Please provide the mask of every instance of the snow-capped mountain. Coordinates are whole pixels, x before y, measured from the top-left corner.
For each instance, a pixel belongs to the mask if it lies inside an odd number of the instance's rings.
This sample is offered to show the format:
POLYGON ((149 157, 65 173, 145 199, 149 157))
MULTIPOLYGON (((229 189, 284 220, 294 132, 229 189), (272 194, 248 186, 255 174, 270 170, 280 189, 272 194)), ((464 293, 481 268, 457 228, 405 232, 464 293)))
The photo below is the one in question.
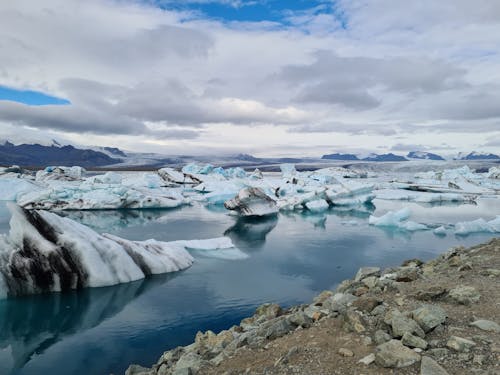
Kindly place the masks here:
POLYGON ((462 152, 457 155, 454 159, 457 160, 500 160, 500 156, 492 153, 480 152, 479 152, 474 151, 467 154, 462 152))
POLYGON ((327 154, 323 155, 321 159, 332 160, 343 160, 347 161, 360 160, 357 155, 353 154, 333 153, 331 154, 327 154))
POLYGON ((391 153, 386 153, 388 154, 371 154, 361 160, 365 161, 381 162, 392 161, 408 161, 405 157, 391 153))
POLYGON ((412 159, 431 160, 445 160, 443 157, 437 154, 423 151, 412 151, 408 153, 406 157, 412 159))

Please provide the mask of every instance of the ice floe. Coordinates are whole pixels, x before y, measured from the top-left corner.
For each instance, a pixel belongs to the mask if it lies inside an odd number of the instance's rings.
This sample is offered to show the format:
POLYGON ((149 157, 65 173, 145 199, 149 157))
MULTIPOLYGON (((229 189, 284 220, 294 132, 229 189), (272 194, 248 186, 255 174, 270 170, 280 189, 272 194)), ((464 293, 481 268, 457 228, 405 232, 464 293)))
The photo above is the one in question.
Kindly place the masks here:
POLYGON ((390 211, 383 215, 379 217, 374 216, 370 216, 368 224, 381 227, 390 227, 397 228, 402 230, 411 231, 417 231, 430 229, 427 225, 408 220, 412 212, 407 208, 402 209, 397 211, 390 211))
POLYGON ((481 232, 494 233, 500 233, 500 215, 493 219, 487 222, 485 219, 481 218, 471 221, 459 222, 455 224, 455 234, 462 235, 467 235, 473 233, 481 232))
POLYGON ((278 210, 275 200, 274 200, 267 195, 260 188, 246 188, 239 191, 237 195, 224 203, 224 207, 230 210, 238 211, 243 216, 264 216, 277 214, 278 210))
POLYGON ((53 292, 90 287, 109 286, 141 279, 149 275, 179 271, 192 265, 193 258, 188 251, 199 251, 214 257, 229 259, 241 259, 247 257, 244 253, 236 249, 229 238, 219 238, 202 240, 163 242, 151 239, 144 241, 132 241, 108 234, 98 234, 88 227, 71 220, 46 211, 26 210, 14 204, 9 204, 12 213, 10 234, 0 237, 0 296, 12 296, 46 292, 53 292))

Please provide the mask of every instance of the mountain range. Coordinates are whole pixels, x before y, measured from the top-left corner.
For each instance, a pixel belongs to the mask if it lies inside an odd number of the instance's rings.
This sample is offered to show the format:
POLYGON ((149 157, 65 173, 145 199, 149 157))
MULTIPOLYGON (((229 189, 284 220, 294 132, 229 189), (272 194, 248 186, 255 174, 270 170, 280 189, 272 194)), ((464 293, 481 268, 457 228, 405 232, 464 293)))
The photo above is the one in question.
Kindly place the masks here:
MULTIPOLYGON (((296 157, 260 158, 244 153, 228 156, 169 156, 153 153, 136 153, 122 150, 115 147, 86 147, 71 145, 63 145, 55 140, 42 144, 31 144, 25 143, 17 144, 7 141, 0 145, 0 164, 5 166, 16 165, 27 167, 43 167, 51 165, 71 166, 78 165, 86 168, 93 167, 136 168, 156 168, 167 165, 177 166, 195 161, 211 163, 224 166, 264 166, 272 164, 291 163, 318 163, 330 161, 398 162, 413 160, 430 160, 437 161, 446 159, 442 156, 434 153, 422 151, 411 151, 405 156, 390 153, 362 155, 350 153, 337 153, 325 154, 321 158, 307 157, 296 157)), ((500 161, 500 156, 490 153, 473 152, 459 153, 453 160, 477 160, 500 161)))

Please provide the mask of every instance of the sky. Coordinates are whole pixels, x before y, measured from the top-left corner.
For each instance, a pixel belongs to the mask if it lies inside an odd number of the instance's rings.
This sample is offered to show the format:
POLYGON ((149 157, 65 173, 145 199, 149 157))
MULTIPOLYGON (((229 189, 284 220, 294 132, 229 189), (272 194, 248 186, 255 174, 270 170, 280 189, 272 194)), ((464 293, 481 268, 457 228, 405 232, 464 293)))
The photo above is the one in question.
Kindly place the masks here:
POLYGON ((17 142, 57 140, 78 145, 110 146, 132 151, 171 154, 223 154, 244 152, 260 156, 318 156, 332 152, 392 152, 404 154, 412 150, 436 152, 449 155, 462 151, 500 152, 500 2, 496 0, 423 0, 416 2, 392 0, 53 0, 0 1, 0 139, 17 142))

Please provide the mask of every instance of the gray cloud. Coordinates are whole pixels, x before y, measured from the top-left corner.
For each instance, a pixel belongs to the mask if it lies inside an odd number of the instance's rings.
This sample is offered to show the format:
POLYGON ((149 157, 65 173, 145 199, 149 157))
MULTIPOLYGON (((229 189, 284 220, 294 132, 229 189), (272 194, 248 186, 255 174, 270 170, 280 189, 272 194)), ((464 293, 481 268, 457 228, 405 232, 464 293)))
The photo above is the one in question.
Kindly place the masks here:
POLYGON ((369 109, 378 106, 382 99, 370 94, 368 90, 380 87, 386 90, 417 95, 422 94, 426 95, 438 92, 467 86, 464 78, 466 71, 445 62, 423 58, 415 60, 400 58, 341 57, 331 51, 320 51, 315 54, 315 60, 312 64, 300 65, 291 65, 284 67, 277 77, 291 87, 299 87, 298 93, 295 99, 299 102, 309 102, 341 104, 354 109, 369 109))

